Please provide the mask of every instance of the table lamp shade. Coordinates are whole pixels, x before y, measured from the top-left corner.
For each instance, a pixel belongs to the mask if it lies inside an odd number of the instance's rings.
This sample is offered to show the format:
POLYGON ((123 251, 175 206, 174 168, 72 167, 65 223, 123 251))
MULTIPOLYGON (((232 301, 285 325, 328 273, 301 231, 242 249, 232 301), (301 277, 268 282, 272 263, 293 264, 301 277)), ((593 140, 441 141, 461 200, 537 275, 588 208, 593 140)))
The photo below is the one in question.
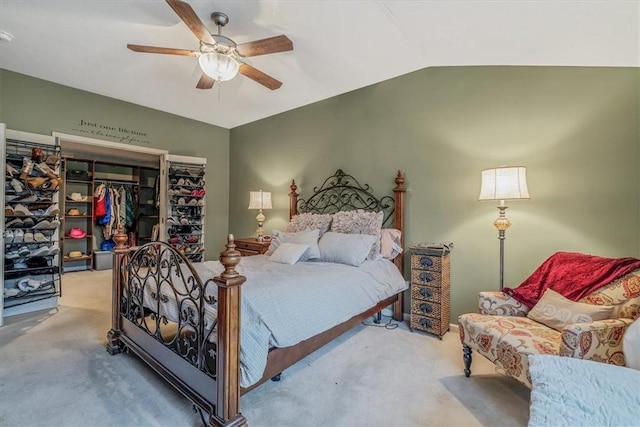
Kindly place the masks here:
POLYGON ((513 167, 501 167, 483 170, 482 173, 482 179, 479 200, 501 200, 528 199, 530 198, 527 185, 526 174, 526 167, 513 167))
POLYGON ((250 191, 250 201, 248 209, 272 209, 271 194, 270 192, 264 192, 262 190, 258 191, 250 191))

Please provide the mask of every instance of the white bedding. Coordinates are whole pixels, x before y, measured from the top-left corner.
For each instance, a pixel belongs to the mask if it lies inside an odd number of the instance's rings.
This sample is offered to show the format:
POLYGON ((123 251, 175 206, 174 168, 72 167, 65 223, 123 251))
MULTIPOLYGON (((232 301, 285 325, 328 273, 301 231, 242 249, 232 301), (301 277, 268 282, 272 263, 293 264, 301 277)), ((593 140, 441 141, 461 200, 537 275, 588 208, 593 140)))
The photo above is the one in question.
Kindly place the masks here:
POLYGON ((529 427, 572 426, 590 427, 611 426, 619 427, 640 425, 640 372, 629 368, 603 363, 579 359, 549 355, 530 355, 529 360, 532 388, 529 427))
MULTIPOLYGON (((267 262, 267 255, 244 257, 236 269, 247 278, 241 289, 242 295, 241 322, 241 385, 248 388, 262 377, 266 364, 269 348, 291 346, 331 328, 366 310, 380 301, 406 289, 406 283, 395 265, 386 259, 365 262, 359 267, 323 262, 300 262, 294 265, 267 262)), ((223 268, 217 260, 192 264, 203 282, 223 272, 223 268)), ((161 305, 161 314, 175 322, 178 317, 174 295, 163 288, 163 293, 171 302, 161 305)), ((145 305, 155 311, 155 299, 151 299, 149 294, 153 287, 147 287, 145 305)), ((207 306, 205 319, 208 326, 215 315, 215 309, 207 306)))

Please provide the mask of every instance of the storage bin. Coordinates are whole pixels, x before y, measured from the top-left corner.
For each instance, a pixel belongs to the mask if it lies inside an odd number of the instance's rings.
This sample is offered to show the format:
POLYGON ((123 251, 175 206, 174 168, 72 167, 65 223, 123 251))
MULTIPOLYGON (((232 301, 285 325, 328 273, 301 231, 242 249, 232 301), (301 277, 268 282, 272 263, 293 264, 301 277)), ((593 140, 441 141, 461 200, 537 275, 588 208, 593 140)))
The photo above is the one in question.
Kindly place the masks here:
POLYGON ((109 251, 94 251, 94 266, 95 270, 103 270, 112 269, 113 263, 113 252, 109 251))

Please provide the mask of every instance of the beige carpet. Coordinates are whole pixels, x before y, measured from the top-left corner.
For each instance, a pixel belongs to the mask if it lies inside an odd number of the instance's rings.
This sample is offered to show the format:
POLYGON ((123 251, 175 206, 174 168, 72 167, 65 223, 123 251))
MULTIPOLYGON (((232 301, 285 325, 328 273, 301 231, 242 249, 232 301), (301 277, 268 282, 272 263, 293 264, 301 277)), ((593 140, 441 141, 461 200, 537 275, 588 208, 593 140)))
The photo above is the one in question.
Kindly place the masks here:
MULTIPOLYGON (((479 356, 474 358, 471 378, 464 378, 459 339, 456 332, 448 333, 442 341, 429 335, 410 332, 404 323, 395 330, 360 325, 284 372, 280 382, 268 382, 241 398, 241 410, 252 426, 526 426, 528 418, 529 390, 515 381, 495 373, 493 366, 479 356)), ((108 355, 104 348, 110 323, 110 271, 68 273, 63 276, 63 293, 58 310, 7 318, 4 327, 0 328, 0 426, 200 426, 200 417, 191 410, 191 404, 132 354, 108 355)))

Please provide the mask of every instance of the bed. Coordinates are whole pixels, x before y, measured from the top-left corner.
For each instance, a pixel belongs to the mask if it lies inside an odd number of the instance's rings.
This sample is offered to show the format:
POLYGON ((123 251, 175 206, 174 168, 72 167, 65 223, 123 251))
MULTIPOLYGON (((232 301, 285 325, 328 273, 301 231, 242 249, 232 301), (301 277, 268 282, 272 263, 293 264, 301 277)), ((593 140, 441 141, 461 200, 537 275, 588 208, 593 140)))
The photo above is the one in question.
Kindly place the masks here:
POLYGON ((112 327, 107 335, 107 351, 112 355, 131 350, 191 401, 209 426, 239 426, 248 424, 239 407, 240 395, 271 379, 277 379, 284 370, 354 326, 392 304, 394 320, 402 320, 403 293, 407 286, 402 276, 404 256, 395 256, 392 262, 377 255, 379 239, 370 238, 365 230, 342 230, 344 218, 357 217, 377 218, 386 227, 397 231, 398 244, 402 245, 404 222, 404 177, 399 170, 394 179, 393 195, 375 197, 368 185, 362 185, 353 177, 339 170, 303 199, 298 195, 295 180, 291 185, 289 214, 292 224, 305 225, 305 220, 333 215, 332 229, 297 231, 274 235, 273 253, 240 259, 231 234, 218 262, 191 263, 170 245, 156 241, 131 250, 125 247, 126 236, 115 236, 112 311, 112 327), (299 246, 279 239, 283 235, 298 237, 314 233, 325 260, 320 261, 311 255, 313 244, 301 246, 308 259, 302 258, 297 262, 273 262, 283 250, 299 246), (329 243, 338 236, 341 240, 349 236, 348 242, 376 242, 365 260, 351 265, 346 261, 332 259, 333 250, 351 245, 329 243))

